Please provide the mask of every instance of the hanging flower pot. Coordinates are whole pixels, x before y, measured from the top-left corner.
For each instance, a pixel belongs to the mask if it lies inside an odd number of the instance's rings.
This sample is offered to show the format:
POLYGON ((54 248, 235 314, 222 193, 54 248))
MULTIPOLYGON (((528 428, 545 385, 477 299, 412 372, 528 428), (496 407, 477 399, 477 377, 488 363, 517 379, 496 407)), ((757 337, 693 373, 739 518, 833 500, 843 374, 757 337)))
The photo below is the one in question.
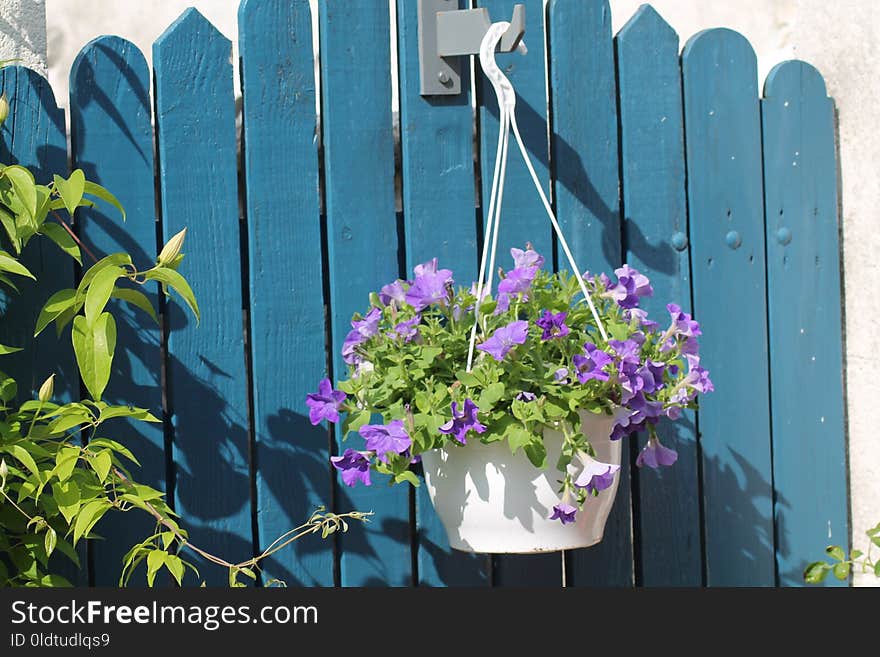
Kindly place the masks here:
POLYGON ((654 293, 648 278, 626 264, 615 270, 616 279, 581 274, 530 161, 515 120, 516 93, 493 59, 496 45, 507 26, 493 23, 480 46, 480 62, 498 98, 500 130, 479 274, 472 286, 456 288, 452 271, 440 268, 437 258, 414 267, 412 280, 395 280, 371 295, 367 314, 355 314, 341 350, 350 374, 335 390, 327 378, 307 400, 312 423, 342 421, 342 439, 353 437, 357 445, 330 459, 346 485, 372 484, 371 472, 389 475, 393 483, 421 484, 413 468, 423 461, 429 493, 455 549, 486 552, 534 552, 588 546, 600 541, 617 486, 622 438, 643 430, 649 437, 636 465, 669 466, 677 459, 674 451, 660 444, 654 428, 661 418, 677 419, 682 409, 695 407, 697 394, 714 389, 698 355, 699 325, 672 303, 667 327, 651 319, 638 303, 654 293), (571 270, 552 273, 544 270, 545 258, 531 247, 510 249, 514 267, 498 273, 500 279, 493 295, 493 279, 509 137, 511 129, 571 270))
MULTIPOLYGON (((450 546, 463 551, 493 553, 531 553, 588 547, 602 541, 605 525, 613 504, 619 480, 616 476, 621 460, 621 441, 609 438, 616 420, 629 414, 628 410, 618 406, 611 415, 580 411, 581 433, 590 436, 596 459, 584 454, 569 467, 580 476, 574 482, 597 488, 597 495, 585 498, 582 511, 572 523, 563 524, 556 519, 554 507, 560 504, 556 471, 536 468, 523 453, 514 454, 503 440, 488 444, 473 442, 462 448, 453 447, 430 450, 422 455, 425 479, 430 498, 447 533, 450 546)), ((545 428, 542 437, 549 463, 559 461, 566 438, 561 432, 545 428)))

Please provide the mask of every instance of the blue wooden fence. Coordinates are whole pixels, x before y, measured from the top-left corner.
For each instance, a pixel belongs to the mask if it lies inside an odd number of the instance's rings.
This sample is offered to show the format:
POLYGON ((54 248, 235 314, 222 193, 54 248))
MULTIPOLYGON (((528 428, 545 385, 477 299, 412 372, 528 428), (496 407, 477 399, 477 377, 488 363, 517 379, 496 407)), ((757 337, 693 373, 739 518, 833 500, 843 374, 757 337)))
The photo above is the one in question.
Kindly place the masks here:
MULTIPOLYGON (((196 542, 231 559, 242 560, 324 503, 338 510, 374 510, 375 522, 330 540, 308 539, 272 558, 263 575, 292 585, 501 586, 567 584, 571 586, 797 585, 802 568, 829 543, 848 543, 837 187, 834 110, 819 72, 801 61, 783 62, 772 71, 759 99, 755 52, 743 36, 722 28, 699 33, 679 52, 679 35, 647 4, 613 38, 607 1, 526 0, 528 56, 505 55, 505 68, 518 92, 518 116, 525 140, 578 258, 595 272, 628 262, 650 275, 657 293, 647 309, 662 316, 667 299, 692 310, 704 327, 702 351, 717 388, 698 411, 660 433, 681 455, 675 467, 661 472, 626 468, 603 544, 561 555, 485 557, 451 551, 424 491, 401 487, 341 488, 327 463, 340 438, 308 423, 303 399, 322 376, 344 372, 338 349, 352 313, 365 307, 367 293, 436 254, 463 281, 475 271, 498 125, 498 107, 481 77, 459 97, 420 97, 416 2, 397 0, 399 141, 393 132, 389 2, 320 2, 317 78, 309 0, 243 0, 239 11, 242 99, 241 130, 236 125, 230 42, 195 10, 188 10, 154 43, 152 79, 142 53, 124 39, 104 36, 84 46, 70 73, 70 162, 118 194, 130 216, 125 226, 96 210, 80 213, 76 230, 97 255, 123 250, 148 263, 162 241, 187 226, 186 268, 202 309, 201 327, 175 304, 162 305, 164 330, 150 328, 146 316, 123 308, 110 399, 147 406, 165 419, 159 428, 120 424, 116 432, 143 460, 142 480, 165 489, 196 542)), ((0 160, 33 166, 41 179, 67 168, 66 123, 45 80, 21 67, 0 71, 14 117, 3 126, 0 160)), ((502 241, 554 254, 555 244, 521 162, 510 157, 502 241)), ((36 348, 9 357, 4 366, 33 389, 53 370, 67 399, 79 394, 69 349, 47 331, 36 348)), ((123 552, 146 528, 127 519, 101 525, 109 541, 95 544, 78 581, 115 584, 123 552)), ((50 249, 30 256, 39 296, 72 284, 76 272, 50 249)), ((5 298, 4 344, 23 344, 31 333, 37 306, 5 298)), ((479 0, 496 17, 510 14, 507 0, 479 0)), ((207 583, 222 584, 226 574, 204 567, 207 583)))

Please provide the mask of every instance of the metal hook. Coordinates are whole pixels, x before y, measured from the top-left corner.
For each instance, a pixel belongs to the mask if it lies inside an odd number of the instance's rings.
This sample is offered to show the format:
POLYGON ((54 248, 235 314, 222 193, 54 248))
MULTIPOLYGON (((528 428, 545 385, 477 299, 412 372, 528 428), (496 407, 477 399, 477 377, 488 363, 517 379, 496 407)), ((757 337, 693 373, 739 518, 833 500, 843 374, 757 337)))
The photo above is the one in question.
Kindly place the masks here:
MULTIPOLYGON (((419 0, 418 11, 419 33, 419 51, 421 75, 421 95, 454 95, 461 92, 461 61, 458 56, 478 55, 481 42, 492 23, 488 10, 484 8, 465 10, 458 10, 458 0, 419 0)), ((496 52, 511 52, 516 49, 526 52, 522 39, 525 31, 525 5, 516 3, 508 28, 499 42, 496 52)))

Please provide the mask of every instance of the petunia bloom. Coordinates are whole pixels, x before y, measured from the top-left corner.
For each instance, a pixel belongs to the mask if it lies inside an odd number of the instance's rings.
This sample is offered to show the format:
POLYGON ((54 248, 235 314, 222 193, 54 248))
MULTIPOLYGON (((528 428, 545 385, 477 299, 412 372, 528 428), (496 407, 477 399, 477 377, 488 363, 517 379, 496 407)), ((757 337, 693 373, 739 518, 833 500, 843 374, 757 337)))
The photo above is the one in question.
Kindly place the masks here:
POLYGON ((406 301, 419 312, 433 304, 445 301, 449 294, 449 288, 453 282, 451 270, 443 269, 432 271, 425 265, 421 265, 422 273, 416 277, 406 294, 406 301))
POLYGON ((306 398, 306 403, 309 408, 309 417, 312 425, 317 425, 325 419, 334 423, 339 421, 339 414, 340 406, 347 396, 344 392, 338 390, 334 390, 329 379, 325 378, 319 384, 317 393, 309 393, 306 398))
POLYGON ((364 425, 359 430, 359 434, 365 439, 367 449, 375 452, 377 458, 387 464, 387 453, 404 454, 411 446, 413 442, 405 430, 403 420, 393 420, 387 425, 364 425))
POLYGON ((536 275, 538 267, 518 267, 508 272, 505 278, 498 283, 498 291, 499 295, 504 294, 512 295, 522 293, 527 293, 536 275))
POLYGON ((525 251, 517 248, 511 248, 510 253, 513 258, 516 268, 531 267, 541 268, 544 264, 545 260, 541 255, 529 246, 525 251))
POLYGON ((575 486, 585 489, 589 495, 608 488, 613 484, 614 476, 621 467, 618 465, 605 463, 601 462, 582 452, 579 455, 579 459, 583 466, 583 469, 574 482, 575 486))
POLYGON ((549 519, 553 520, 559 519, 563 525, 575 523, 576 519, 577 508, 569 503, 563 501, 553 507, 553 513, 549 519))
POLYGON ((497 361, 502 361, 509 351, 516 345, 520 345, 526 342, 528 334, 528 322, 524 320, 518 320, 495 330, 492 336, 481 344, 476 348, 489 354, 497 361))
POLYGON ((402 321, 395 325, 394 329, 386 334, 392 338, 403 338, 404 342, 408 343, 415 339, 419 336, 419 331, 418 326, 422 318, 418 315, 410 319, 402 321))
POLYGON ((391 301, 395 301, 399 304, 404 304, 406 301, 406 290, 404 287, 404 281, 398 279, 391 283, 382 287, 379 294, 380 302, 385 305, 389 305, 391 301))
POLYGON ((646 445, 641 451, 635 463, 639 467, 648 466, 655 469, 661 466, 671 466, 676 462, 678 455, 675 451, 662 445, 657 437, 651 436, 646 445))
POLYGON ((452 419, 439 428, 439 432, 444 434, 451 435, 458 442, 463 445, 467 443, 466 435, 469 430, 473 430, 477 433, 483 433, 487 427, 478 421, 477 416, 479 410, 476 404, 469 398, 464 401, 462 412, 459 412, 457 403, 453 401, 451 405, 452 419))
POLYGON ((370 463, 367 457, 362 453, 353 449, 349 448, 345 450, 342 456, 331 457, 331 462, 334 468, 340 471, 343 482, 350 487, 354 486, 356 482, 360 481, 367 486, 371 486, 370 473, 370 463))
POLYGON ((360 320, 354 320, 351 322, 352 328, 358 331, 365 338, 369 338, 375 336, 378 332, 378 325, 382 316, 381 310, 377 308, 373 308, 360 320))
POLYGON ((536 325, 543 330, 541 340, 546 341, 555 338, 560 338, 569 334, 569 328, 565 323, 568 314, 565 311, 554 314, 548 310, 544 310, 541 317, 536 320, 536 325))
POLYGON ((361 356, 357 352, 356 347, 364 343, 367 339, 361 332, 356 329, 352 329, 346 336, 343 343, 342 352, 343 361, 351 365, 358 365, 362 360, 361 356))
POLYGON ((584 355, 580 354, 576 354, 573 358, 576 376, 581 383, 585 383, 591 379, 606 381, 609 379, 609 374, 602 369, 613 360, 611 356, 601 350, 593 343, 586 343, 584 346, 584 355))

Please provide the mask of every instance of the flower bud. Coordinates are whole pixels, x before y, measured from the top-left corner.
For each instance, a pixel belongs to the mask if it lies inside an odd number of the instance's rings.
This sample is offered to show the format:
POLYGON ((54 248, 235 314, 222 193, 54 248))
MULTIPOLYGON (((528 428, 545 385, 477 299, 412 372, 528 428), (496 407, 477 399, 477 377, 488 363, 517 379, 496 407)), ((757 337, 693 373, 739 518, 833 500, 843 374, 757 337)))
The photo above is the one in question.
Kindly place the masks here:
POLYGON ((0 126, 4 123, 8 116, 10 107, 8 100, 4 92, 0 97, 0 126))
POLYGON ((4 483, 9 471, 5 459, 0 459, 0 478, 4 483))
POLYGON ((180 253, 186 234, 187 229, 185 228, 167 241, 159 255, 156 263, 161 266, 169 265, 177 258, 180 253))
POLYGON ((45 403, 52 399, 54 391, 54 374, 46 379, 39 389, 38 398, 40 402, 45 403))

